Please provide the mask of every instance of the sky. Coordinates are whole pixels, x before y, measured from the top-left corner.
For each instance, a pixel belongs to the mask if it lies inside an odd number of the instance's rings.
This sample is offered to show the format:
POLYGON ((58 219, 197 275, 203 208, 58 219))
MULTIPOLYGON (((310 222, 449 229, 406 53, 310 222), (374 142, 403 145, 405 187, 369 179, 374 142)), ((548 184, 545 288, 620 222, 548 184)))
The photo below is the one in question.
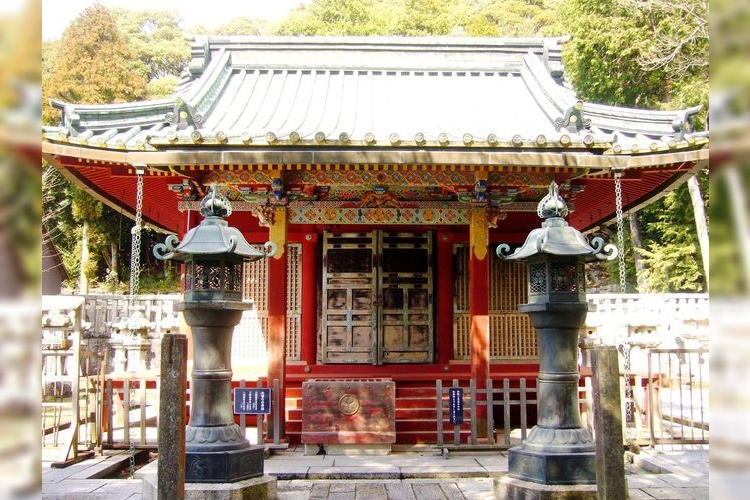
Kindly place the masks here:
MULTIPOLYGON (((200 23, 209 29, 238 17, 255 17, 275 21, 280 19, 301 3, 307 3, 311 0, 97 0, 106 7, 119 7, 131 10, 164 9, 178 11, 183 21, 181 26, 186 29, 200 23)), ((96 0, 44 0, 42 4, 42 40, 59 39, 67 27, 84 9, 93 4, 96 0)))

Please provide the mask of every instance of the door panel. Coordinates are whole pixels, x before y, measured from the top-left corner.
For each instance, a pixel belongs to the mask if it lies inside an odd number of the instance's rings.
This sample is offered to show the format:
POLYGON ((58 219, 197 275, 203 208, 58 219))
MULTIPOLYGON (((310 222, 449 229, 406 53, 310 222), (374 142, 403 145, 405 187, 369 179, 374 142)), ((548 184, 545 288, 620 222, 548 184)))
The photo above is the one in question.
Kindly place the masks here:
POLYGON ((322 324, 323 328, 322 351, 321 355, 323 363, 377 363, 377 315, 375 306, 376 288, 375 246, 376 242, 374 233, 327 233, 324 235, 322 324))
POLYGON ((379 287, 382 298, 382 303, 379 314, 379 322, 382 332, 382 340, 379 344, 380 358, 383 363, 418 363, 431 362, 433 357, 432 286, 432 271, 431 261, 432 239, 430 233, 392 233, 380 232, 378 236, 380 255, 379 287))

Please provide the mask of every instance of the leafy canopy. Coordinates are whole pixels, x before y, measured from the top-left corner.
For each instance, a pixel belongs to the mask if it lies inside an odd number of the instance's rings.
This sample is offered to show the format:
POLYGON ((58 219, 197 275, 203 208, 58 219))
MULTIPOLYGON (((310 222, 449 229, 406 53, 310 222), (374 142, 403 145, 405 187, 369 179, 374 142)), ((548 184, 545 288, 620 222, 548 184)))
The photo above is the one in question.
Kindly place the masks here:
MULTIPOLYGON (((83 11, 65 31, 58 47, 54 68, 43 88, 44 96, 57 98, 69 103, 106 103, 136 101, 145 98, 146 69, 122 36, 109 10, 97 3, 83 11)), ((46 123, 58 121, 46 98, 44 104, 43 118, 46 123)))

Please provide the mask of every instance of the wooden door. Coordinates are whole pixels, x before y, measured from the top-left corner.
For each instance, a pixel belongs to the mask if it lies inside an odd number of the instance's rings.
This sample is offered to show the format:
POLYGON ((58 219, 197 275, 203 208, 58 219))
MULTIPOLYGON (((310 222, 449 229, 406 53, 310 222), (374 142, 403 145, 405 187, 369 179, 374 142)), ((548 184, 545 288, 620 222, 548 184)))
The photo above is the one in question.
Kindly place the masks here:
POLYGON ((380 296, 379 325, 382 339, 379 343, 380 358, 382 363, 420 363, 433 362, 432 267, 432 239, 430 233, 393 233, 379 232, 379 282, 380 296))
POLYGON ((323 363, 424 363, 433 361, 433 352, 432 241, 431 233, 391 233, 374 231, 359 233, 326 233, 324 237, 321 358, 323 363))
POLYGON ((374 232, 364 233, 324 233, 322 308, 322 348, 321 357, 323 363, 378 363, 378 348, 376 294, 377 278, 376 257, 376 237, 374 232))

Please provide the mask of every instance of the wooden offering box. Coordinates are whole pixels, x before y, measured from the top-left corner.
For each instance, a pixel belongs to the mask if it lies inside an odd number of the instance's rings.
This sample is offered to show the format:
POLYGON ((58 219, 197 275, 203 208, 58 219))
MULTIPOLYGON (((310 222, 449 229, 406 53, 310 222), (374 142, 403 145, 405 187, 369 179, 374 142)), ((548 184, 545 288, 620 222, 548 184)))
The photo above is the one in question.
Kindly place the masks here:
POLYGON ((301 442, 307 444, 390 444, 396 442, 395 419, 395 383, 390 379, 321 379, 305 381, 302 386, 302 429, 301 442))

